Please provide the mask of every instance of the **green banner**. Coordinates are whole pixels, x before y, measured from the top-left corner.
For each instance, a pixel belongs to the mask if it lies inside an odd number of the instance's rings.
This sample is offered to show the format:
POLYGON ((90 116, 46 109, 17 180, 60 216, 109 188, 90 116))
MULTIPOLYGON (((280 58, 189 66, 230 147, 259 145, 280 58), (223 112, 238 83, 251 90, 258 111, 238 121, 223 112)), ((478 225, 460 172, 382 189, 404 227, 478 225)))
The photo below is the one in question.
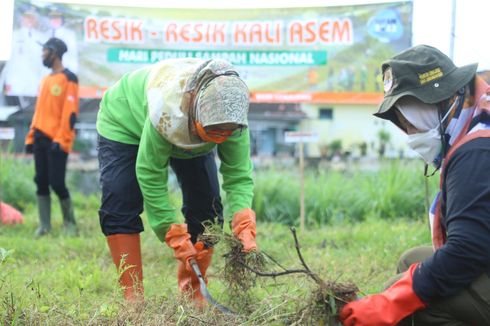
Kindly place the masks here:
POLYGON ((113 48, 108 50, 107 55, 108 62, 117 63, 134 63, 145 64, 157 62, 161 60, 189 57, 208 59, 223 59, 228 61, 235 65, 246 65, 267 66, 276 65, 281 66, 286 65, 309 66, 327 65, 327 53, 324 51, 197 51, 193 50, 185 51, 174 50, 144 49, 113 48))

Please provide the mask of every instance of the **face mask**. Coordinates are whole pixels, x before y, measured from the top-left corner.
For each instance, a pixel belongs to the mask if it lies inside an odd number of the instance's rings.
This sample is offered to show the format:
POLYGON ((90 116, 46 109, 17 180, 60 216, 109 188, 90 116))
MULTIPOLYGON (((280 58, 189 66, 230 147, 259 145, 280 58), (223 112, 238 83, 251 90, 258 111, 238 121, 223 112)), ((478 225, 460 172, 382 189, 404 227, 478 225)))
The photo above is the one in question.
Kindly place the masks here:
POLYGON ((439 127, 445 120, 449 115, 452 110, 455 106, 458 101, 459 100, 455 100, 451 106, 448 111, 439 124, 434 128, 424 132, 413 134, 408 135, 408 146, 420 155, 424 160, 428 164, 432 164, 440 154, 442 149, 441 136, 440 132, 439 127))
POLYGON ((214 134, 208 134, 204 128, 200 123, 196 121, 195 123, 196 131, 198 135, 203 141, 217 143, 215 144, 220 144, 227 140, 229 136, 214 134))
POLYGON ((408 135, 408 146, 420 155, 424 160, 428 164, 432 164, 437 157, 440 153, 442 148, 440 132, 437 127, 425 132, 408 135))
MULTIPOLYGON (((429 104, 425 103, 414 97, 406 96, 398 100, 394 105, 407 121, 418 130, 421 131, 427 131, 433 128, 433 126, 438 124, 439 120, 438 111, 437 105, 433 104, 429 104)), ((406 128, 401 128, 406 131, 406 128)))

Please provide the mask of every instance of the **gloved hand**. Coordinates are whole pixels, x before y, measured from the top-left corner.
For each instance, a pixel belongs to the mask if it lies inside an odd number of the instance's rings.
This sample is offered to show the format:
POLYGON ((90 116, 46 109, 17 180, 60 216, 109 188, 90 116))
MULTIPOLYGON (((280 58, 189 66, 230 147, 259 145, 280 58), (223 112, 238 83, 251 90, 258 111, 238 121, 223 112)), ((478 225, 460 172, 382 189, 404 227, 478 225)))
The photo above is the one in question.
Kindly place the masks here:
POLYGON ((166 235, 165 240, 168 246, 174 250, 174 257, 183 263, 188 271, 193 270, 189 263, 189 260, 196 257, 197 253, 195 248, 190 239, 191 237, 187 230, 187 224, 172 224, 166 235))
POLYGON ((26 144, 25 147, 25 152, 28 154, 33 154, 34 150, 33 148, 33 144, 26 144))
MULTIPOLYGON (((191 271, 187 269, 183 263, 179 262, 178 265, 178 271, 177 275, 178 279, 178 283, 180 291, 188 295, 194 300, 198 307, 204 307, 205 303, 205 299, 200 291, 200 282, 197 276, 193 270, 191 271)), ((198 241, 194 246, 197 253, 195 257, 195 260, 207 285, 208 282, 206 272, 211 263, 213 252, 213 248, 206 248, 203 242, 198 241)))
POLYGON ((243 246, 243 252, 250 252, 257 249, 256 239, 256 216, 254 211, 250 208, 246 208, 234 214, 232 221, 232 231, 235 236, 239 239, 243 246))
POLYGON ((57 142, 52 142, 51 145, 51 151, 54 153, 60 153, 64 152, 62 148, 61 149, 61 145, 57 142))
MULTIPOLYGON (((206 285, 208 281, 206 276, 206 272, 211 262, 212 256, 215 248, 209 247, 211 248, 206 248, 203 242, 199 241, 194 244, 194 248, 195 248, 197 253, 195 257, 195 260, 203 276, 206 283, 206 285)), ((200 284, 198 279, 193 270, 191 273, 192 280, 193 278, 194 288, 198 289, 200 284)))
POLYGON ((384 326, 395 325, 404 318, 409 315, 418 310, 426 307, 425 303, 421 301, 414 291, 412 286, 413 280, 413 274, 419 263, 411 265, 408 271, 404 273, 403 277, 382 293, 365 297, 357 301, 351 302, 344 306, 340 313, 339 318, 343 325, 348 326, 384 326))

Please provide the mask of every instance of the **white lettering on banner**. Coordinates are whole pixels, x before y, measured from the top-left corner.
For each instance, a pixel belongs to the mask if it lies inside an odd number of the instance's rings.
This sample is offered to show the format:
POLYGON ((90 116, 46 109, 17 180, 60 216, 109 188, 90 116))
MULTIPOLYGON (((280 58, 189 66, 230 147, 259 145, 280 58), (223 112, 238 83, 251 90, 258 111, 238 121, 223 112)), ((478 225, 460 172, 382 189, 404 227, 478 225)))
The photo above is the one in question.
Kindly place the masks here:
POLYGON ((250 52, 250 64, 260 65, 261 64, 271 65, 306 64, 314 64, 314 60, 311 52, 296 52, 292 53, 284 52, 276 53, 272 52, 266 53, 258 53, 250 52))
POLYGON ((118 58, 119 62, 140 62, 144 63, 148 62, 148 51, 142 50, 123 50, 119 51, 119 56, 118 58))
POLYGON ((243 65, 247 64, 247 54, 243 52, 213 52, 199 51, 195 53, 195 58, 200 58, 205 60, 214 59, 221 59, 226 60, 235 65, 243 65))
POLYGON ((193 56, 192 52, 181 51, 181 52, 161 51, 151 51, 150 58, 150 62, 155 62, 168 59, 173 59, 191 57, 193 56))

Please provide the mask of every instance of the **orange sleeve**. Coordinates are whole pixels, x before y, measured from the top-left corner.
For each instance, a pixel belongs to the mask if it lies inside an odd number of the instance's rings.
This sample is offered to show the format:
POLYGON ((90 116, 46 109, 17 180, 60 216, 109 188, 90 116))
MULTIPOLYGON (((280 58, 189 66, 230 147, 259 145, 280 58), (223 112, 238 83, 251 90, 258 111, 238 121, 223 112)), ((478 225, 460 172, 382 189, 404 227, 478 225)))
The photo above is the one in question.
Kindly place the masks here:
POLYGON ((70 152, 72 147, 75 136, 75 132, 74 128, 75 124, 78 114, 79 110, 78 83, 68 80, 67 86, 64 99, 59 130, 53 140, 53 142, 59 143, 62 149, 66 152, 70 152))
POLYGON ((31 126, 25 140, 25 145, 32 145, 34 142, 34 129, 31 123, 31 126))

